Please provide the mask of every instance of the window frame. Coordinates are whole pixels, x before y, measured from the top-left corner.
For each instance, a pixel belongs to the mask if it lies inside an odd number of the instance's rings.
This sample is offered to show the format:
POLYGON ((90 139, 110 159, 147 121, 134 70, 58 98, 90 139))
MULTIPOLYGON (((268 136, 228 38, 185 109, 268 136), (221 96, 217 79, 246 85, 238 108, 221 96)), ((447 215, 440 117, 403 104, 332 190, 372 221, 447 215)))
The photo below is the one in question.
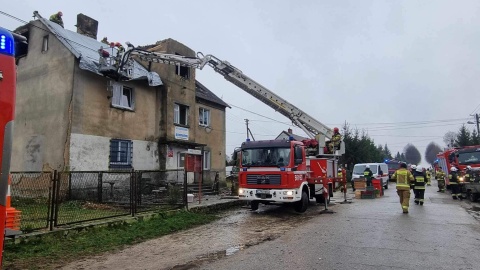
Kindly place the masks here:
POLYGON ((183 152, 178 152, 177 155, 177 168, 180 169, 180 168, 183 169, 185 168, 185 160, 186 154, 183 152), (181 158, 183 157, 183 162, 181 158))
POLYGON ((173 123, 176 125, 188 127, 189 110, 189 106, 178 103, 174 103, 174 112, 173 123), (182 123, 182 111, 183 108, 185 110, 184 115, 184 123, 182 123))
POLYGON ((208 109, 201 107, 199 109, 199 126, 208 127, 209 127, 211 122, 210 121, 211 111, 208 109), (201 123, 204 121, 205 121, 205 113, 207 113, 207 116, 206 123, 201 123), (202 120, 203 117, 203 121, 202 120))
POLYGON ((132 168, 133 160, 133 140, 117 139, 111 139, 110 142, 109 164, 109 168, 132 168), (126 145, 126 148, 122 149, 122 145, 126 145), (118 143, 118 146, 115 146, 114 143, 118 143), (124 151, 124 160, 122 155, 124 151))
POLYGON ((42 48, 41 52, 44 53, 46 53, 48 51, 49 43, 49 35, 44 35, 42 39, 42 48))
MULTIPOLYGON (((190 78, 190 68, 186 66, 182 66, 181 64, 176 64, 175 67, 175 73, 176 75, 181 77, 184 79, 189 80, 190 78)), ((182 56, 181 54, 175 53, 175 55, 182 56)))
POLYGON ((210 170, 211 168, 211 151, 207 150, 205 150, 203 151, 202 160, 202 166, 203 170, 210 170))
POLYGON ((121 84, 117 83, 114 83, 113 88, 111 102, 111 106, 115 108, 133 111, 135 110, 135 88, 121 84), (127 104, 123 104, 124 100, 123 97, 127 97, 127 104), (124 94, 127 89, 129 92, 129 97, 124 94))

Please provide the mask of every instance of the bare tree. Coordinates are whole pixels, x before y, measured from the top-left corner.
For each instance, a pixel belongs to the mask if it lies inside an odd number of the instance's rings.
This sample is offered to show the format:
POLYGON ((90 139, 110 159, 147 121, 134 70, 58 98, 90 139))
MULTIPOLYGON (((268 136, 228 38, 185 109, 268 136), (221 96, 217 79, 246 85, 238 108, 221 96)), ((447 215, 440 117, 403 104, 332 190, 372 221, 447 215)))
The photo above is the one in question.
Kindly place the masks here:
POLYGON ((447 147, 454 147, 455 143, 455 139, 457 138, 457 133, 453 132, 454 131, 449 131, 444 135, 443 140, 447 147))
POLYGON ((425 158, 428 163, 432 165, 436 159, 437 158, 436 155, 442 151, 441 147, 437 144, 435 142, 431 142, 427 145, 425 153, 425 158))
POLYGON ((412 144, 407 144, 404 149, 405 157, 407 163, 414 164, 419 164, 421 160, 421 155, 417 148, 412 144))

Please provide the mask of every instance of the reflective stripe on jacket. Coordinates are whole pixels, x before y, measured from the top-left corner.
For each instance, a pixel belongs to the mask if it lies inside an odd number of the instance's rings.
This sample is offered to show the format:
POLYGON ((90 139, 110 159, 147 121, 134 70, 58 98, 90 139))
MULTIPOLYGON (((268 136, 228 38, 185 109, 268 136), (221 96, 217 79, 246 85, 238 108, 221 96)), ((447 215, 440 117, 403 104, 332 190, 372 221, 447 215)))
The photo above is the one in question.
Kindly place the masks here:
POLYGON ((458 174, 455 172, 453 172, 449 174, 450 185, 454 184, 453 185, 459 184, 458 183, 458 174))
POLYGON ((413 176, 411 172, 404 168, 402 168, 398 170, 392 175, 392 179, 396 179, 397 185, 397 189, 400 190, 409 190, 410 188, 410 182, 414 180, 413 176))
POLYGON ((423 173, 416 173, 415 176, 415 184, 414 189, 425 189, 425 175, 424 177, 423 173))

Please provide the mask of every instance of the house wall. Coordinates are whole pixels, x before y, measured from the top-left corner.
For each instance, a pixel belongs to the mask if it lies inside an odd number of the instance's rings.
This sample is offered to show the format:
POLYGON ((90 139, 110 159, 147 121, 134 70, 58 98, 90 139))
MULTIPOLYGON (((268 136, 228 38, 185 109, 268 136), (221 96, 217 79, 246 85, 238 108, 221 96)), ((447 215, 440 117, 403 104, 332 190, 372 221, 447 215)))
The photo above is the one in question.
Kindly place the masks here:
POLYGON ((195 128, 197 129, 197 143, 206 144, 205 150, 210 151, 211 167, 205 178, 207 176, 213 180, 216 172, 218 172, 220 181, 225 182, 226 177, 225 173, 226 149, 226 138, 225 134, 226 126, 226 121, 225 108, 221 109, 216 106, 212 106, 205 103, 197 103, 195 111, 196 117, 199 120, 199 109, 204 108, 210 110, 210 126, 211 130, 199 125, 198 120, 196 122, 195 128))
POLYGON ((54 169, 63 170, 68 162, 67 146, 66 144, 69 125, 69 111, 71 107, 74 66, 76 65, 74 57, 54 35, 43 30, 46 27, 36 20, 30 28, 28 55, 18 61, 17 76, 17 88, 16 107, 12 159, 11 167, 12 171, 38 171, 44 169, 54 169), (42 52, 43 37, 48 35, 48 48, 47 52, 42 52))
POLYGON ((157 122, 158 112, 157 93, 160 88, 148 86, 146 82, 120 82, 124 85, 133 88, 135 104, 134 111, 116 108, 111 105, 112 92, 107 90, 108 78, 102 77, 90 72, 82 70, 77 67, 75 71, 72 122, 72 133, 70 145, 72 150, 70 161, 72 170, 109 170, 110 139, 124 139, 133 141, 132 167, 136 170, 152 170, 159 169, 157 140, 158 136, 158 127, 157 122))

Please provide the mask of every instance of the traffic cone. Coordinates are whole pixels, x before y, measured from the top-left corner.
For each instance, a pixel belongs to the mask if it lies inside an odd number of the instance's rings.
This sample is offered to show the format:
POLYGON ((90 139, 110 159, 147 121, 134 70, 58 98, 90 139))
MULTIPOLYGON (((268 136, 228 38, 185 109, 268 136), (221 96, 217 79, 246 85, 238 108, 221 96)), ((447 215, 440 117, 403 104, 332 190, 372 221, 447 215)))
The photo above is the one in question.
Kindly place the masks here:
POLYGON ((9 173, 8 181, 8 185, 6 201, 6 223, 5 227, 8 228, 15 230, 20 230, 21 212, 12 207, 11 206, 11 176, 9 173))

